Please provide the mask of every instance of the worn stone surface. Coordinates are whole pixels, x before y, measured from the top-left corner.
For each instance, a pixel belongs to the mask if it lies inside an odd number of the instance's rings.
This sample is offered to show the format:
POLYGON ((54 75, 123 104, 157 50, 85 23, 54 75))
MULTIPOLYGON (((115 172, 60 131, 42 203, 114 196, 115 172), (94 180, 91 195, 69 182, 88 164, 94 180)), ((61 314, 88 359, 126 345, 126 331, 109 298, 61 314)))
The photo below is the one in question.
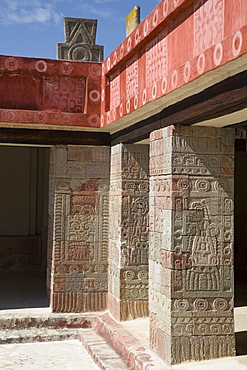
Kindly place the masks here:
POLYGON ((57 43, 57 55, 58 59, 64 59, 77 61, 98 62, 103 62, 103 46, 97 45, 95 44, 97 25, 97 19, 92 19, 76 18, 64 17, 64 23, 65 43, 57 43))
POLYGON ((150 337, 151 345, 165 361, 171 364, 194 360, 202 360, 235 355, 233 307, 233 185, 234 161, 233 155, 234 133, 228 129, 215 129, 203 127, 168 127, 151 133, 150 154, 150 258, 149 262, 150 282, 150 337))
POLYGON ((50 206, 49 255, 50 262, 48 266, 50 270, 51 301, 53 311, 74 312, 98 311, 106 309, 107 287, 108 243, 108 219, 109 197, 109 149, 105 147, 96 148, 92 147, 68 146, 57 146, 52 152, 50 175, 51 184, 50 191, 50 206), (92 169, 87 172, 87 168, 92 169))
POLYGON ((148 209, 149 175, 148 168, 148 153, 149 147, 146 145, 124 145, 120 144, 112 148, 111 157, 111 176, 110 199, 110 234, 109 257, 109 294, 108 299, 110 312, 119 320, 126 320, 149 315, 148 314, 148 209))

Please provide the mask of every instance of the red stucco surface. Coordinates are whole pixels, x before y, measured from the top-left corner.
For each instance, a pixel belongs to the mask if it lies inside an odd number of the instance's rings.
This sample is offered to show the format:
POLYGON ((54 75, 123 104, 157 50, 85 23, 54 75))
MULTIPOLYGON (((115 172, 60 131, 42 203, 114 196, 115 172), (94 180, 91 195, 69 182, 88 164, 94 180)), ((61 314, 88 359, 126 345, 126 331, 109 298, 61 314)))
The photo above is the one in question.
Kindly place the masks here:
POLYGON ((149 15, 102 64, 96 63, 64 61, 17 57, 0 56, 0 121, 10 123, 87 127, 103 127, 118 119, 198 78, 207 72, 239 57, 247 52, 247 0, 163 0, 149 15))

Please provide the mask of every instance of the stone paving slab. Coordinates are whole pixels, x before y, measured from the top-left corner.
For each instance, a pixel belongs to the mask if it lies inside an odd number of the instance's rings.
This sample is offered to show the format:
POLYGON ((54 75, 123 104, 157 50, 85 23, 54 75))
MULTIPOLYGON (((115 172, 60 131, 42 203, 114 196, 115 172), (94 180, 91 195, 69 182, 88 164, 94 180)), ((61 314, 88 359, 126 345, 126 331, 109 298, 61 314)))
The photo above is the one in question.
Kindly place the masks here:
POLYGON ((247 356, 238 356, 240 357, 235 357, 220 359, 191 363, 191 362, 186 364, 176 365, 172 366, 172 370, 247 370, 247 356))
POLYGON ((57 342, 14 344, 0 345, 0 369, 11 370, 18 370, 22 369, 27 370, 43 370, 47 369, 62 370, 99 370, 99 368, 92 360, 79 340, 68 340, 70 341, 57 342))

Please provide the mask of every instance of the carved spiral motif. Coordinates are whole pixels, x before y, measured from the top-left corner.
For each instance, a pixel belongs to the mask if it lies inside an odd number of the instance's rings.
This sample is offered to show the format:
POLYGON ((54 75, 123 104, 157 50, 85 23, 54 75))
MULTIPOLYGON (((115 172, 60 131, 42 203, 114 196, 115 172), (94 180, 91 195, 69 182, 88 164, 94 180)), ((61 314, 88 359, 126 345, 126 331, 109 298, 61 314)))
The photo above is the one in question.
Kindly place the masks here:
POLYGON ((99 125, 100 119, 98 115, 96 114, 94 114, 90 116, 88 120, 88 121, 90 125, 90 126, 95 127, 97 127, 99 125))
POLYGON ((71 74, 71 73, 73 70, 73 65, 71 63, 67 62, 63 62, 60 67, 60 71, 64 74, 67 75, 71 74))
POLYGON ((101 72, 101 69, 99 65, 95 64, 95 65, 90 66, 89 70, 89 74, 93 77, 97 77, 100 76, 101 72))
POLYGON ((14 58, 10 57, 12 58, 7 58, 5 62, 5 66, 7 70, 12 71, 17 70, 19 65, 18 61, 14 58))
POLYGON ((212 333, 212 334, 216 334, 216 335, 220 333, 220 325, 218 324, 212 324, 210 327, 210 329, 212 333))
POLYGON ((139 272, 138 273, 138 279, 143 280, 147 280, 148 278, 148 271, 144 270, 139 272))
POLYGON ((133 280, 135 278, 135 274, 134 271, 128 270, 124 272, 123 277, 128 280, 133 280))
POLYGON ((96 272, 100 272, 98 273, 104 272, 104 266, 102 265, 96 265, 96 272))
POLYGON ((189 304, 188 300, 182 299, 178 299, 180 300, 176 300, 175 305, 176 309, 180 311, 185 311, 189 309, 189 304))
POLYGON ((208 180, 204 179, 199 179, 201 180, 197 180, 195 184, 196 190, 201 192, 202 191, 209 191, 210 189, 210 182, 208 180))
POLYGON ((225 311, 227 309, 228 305, 227 301, 225 299, 221 298, 216 298, 213 303, 213 308, 218 311, 225 311))
POLYGON ((15 122, 18 118, 18 116, 16 112, 9 110, 11 111, 3 111, 2 116, 4 121, 15 122))
POLYGON ((62 124, 66 124, 65 125, 70 123, 71 119, 71 118, 70 114, 68 114, 64 113, 61 118, 62 124))
POLYGON ((207 334, 209 332, 209 328, 208 325, 204 324, 200 324, 198 327, 198 330, 199 334, 207 334))
POLYGON ((177 184, 179 190, 187 190, 189 186, 188 181, 184 179, 180 179, 177 184))
POLYGON ((45 123, 47 120, 47 114, 44 112, 38 112, 36 115, 36 120, 40 123, 45 123))
POLYGON ((194 302, 194 306, 196 310, 201 311, 206 311, 208 307, 208 303, 207 300, 203 299, 196 299, 194 302))

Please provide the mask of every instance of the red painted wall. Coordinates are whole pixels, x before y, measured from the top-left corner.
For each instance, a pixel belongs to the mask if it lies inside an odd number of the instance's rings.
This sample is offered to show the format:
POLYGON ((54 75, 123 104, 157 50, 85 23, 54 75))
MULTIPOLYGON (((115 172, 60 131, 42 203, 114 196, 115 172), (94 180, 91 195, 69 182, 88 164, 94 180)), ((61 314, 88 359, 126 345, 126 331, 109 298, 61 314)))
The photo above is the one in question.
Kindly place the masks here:
POLYGON ((33 58, 12 57, 0 56, 0 121, 12 123, 37 124, 67 126, 99 127, 100 119, 101 72, 101 64, 97 63, 87 63, 71 62, 52 60, 41 60, 33 58))
POLYGON ((247 52, 247 0, 163 0, 149 15, 102 64, 98 63, 77 62, 0 56, 0 121, 11 123, 38 124, 62 126, 103 127, 143 106, 196 79, 205 73, 241 56, 247 52))
POLYGON ((102 110, 101 125, 104 126, 118 119, 155 100, 210 71, 247 52, 247 0, 163 0, 155 9, 105 61, 102 68, 103 76, 102 110))

